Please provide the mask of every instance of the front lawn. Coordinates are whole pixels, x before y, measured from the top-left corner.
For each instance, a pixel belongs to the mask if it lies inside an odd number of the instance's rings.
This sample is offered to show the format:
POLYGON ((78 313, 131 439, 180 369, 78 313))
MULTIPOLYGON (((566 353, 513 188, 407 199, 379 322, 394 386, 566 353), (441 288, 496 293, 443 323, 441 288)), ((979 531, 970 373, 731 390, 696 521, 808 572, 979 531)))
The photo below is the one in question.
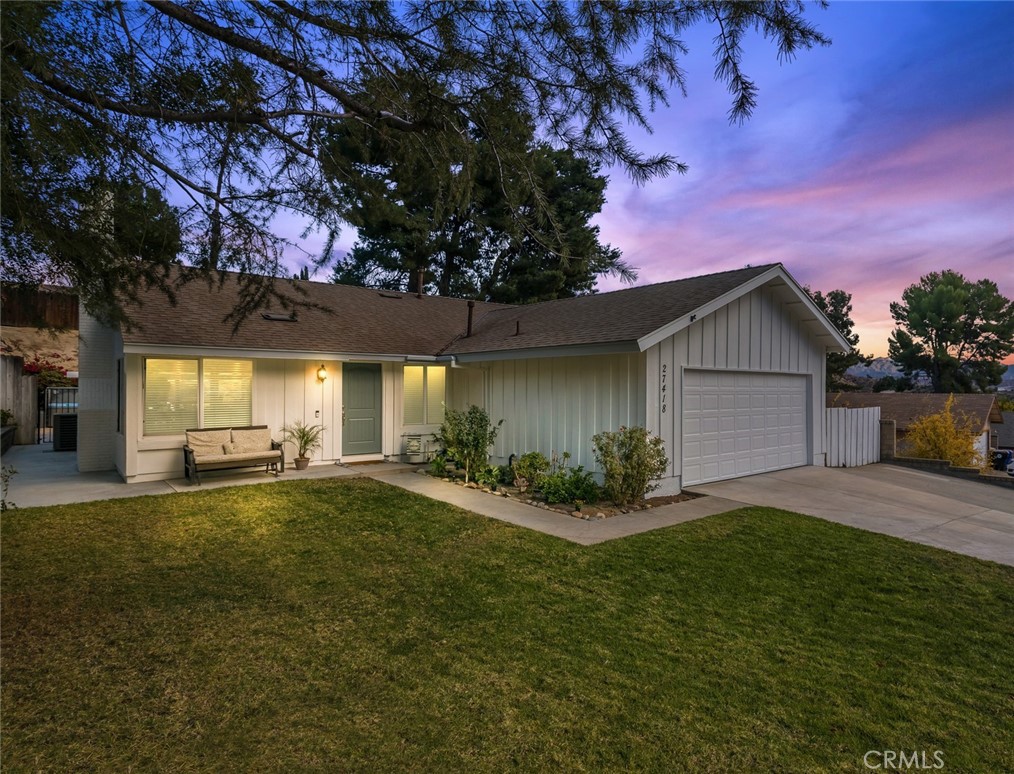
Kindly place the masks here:
POLYGON ((942 751, 947 771, 1001 771, 1014 759, 1014 569, 784 512, 752 508, 587 548, 472 515, 370 479, 297 482, 7 512, 2 520, 2 758, 5 770, 448 770, 637 769, 711 771, 862 771, 864 752, 888 750, 942 751))

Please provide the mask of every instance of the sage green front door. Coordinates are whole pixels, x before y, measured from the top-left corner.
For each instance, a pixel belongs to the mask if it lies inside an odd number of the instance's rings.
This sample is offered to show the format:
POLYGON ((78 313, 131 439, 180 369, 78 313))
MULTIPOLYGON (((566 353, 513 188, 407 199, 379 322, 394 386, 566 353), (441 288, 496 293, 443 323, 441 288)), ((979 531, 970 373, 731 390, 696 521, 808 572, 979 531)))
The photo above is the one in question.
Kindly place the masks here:
POLYGON ((380 364, 344 363, 342 367, 342 397, 343 403, 342 456, 380 453, 382 449, 382 381, 380 364))

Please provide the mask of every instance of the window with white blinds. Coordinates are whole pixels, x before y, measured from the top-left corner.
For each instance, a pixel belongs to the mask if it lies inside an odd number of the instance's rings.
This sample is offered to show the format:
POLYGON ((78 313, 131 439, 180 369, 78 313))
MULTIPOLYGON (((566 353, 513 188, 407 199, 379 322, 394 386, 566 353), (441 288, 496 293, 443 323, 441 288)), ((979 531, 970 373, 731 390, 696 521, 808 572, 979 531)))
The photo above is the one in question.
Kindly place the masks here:
POLYGON ((149 359, 145 361, 144 398, 144 435, 167 435, 182 434, 185 430, 199 426, 199 361, 178 359, 149 359))
POLYGON ((445 366, 427 366, 427 388, 426 393, 427 423, 434 424, 439 424, 443 422, 444 416, 445 386, 445 366))
POLYGON ((144 435, 182 435, 185 430, 198 427, 220 428, 252 425, 252 361, 216 359, 172 359, 150 358, 145 360, 144 395, 144 435))
POLYGON ((445 366, 404 366, 404 408, 403 421, 404 425, 429 424, 441 424, 444 418, 445 384, 445 366))
POLYGON ((403 421, 405 425, 425 424, 425 366, 404 366, 404 416, 403 421))
POLYGON ((240 427, 252 425, 252 361, 244 360, 204 359, 202 363, 203 369, 203 412, 202 427, 215 428, 240 427))

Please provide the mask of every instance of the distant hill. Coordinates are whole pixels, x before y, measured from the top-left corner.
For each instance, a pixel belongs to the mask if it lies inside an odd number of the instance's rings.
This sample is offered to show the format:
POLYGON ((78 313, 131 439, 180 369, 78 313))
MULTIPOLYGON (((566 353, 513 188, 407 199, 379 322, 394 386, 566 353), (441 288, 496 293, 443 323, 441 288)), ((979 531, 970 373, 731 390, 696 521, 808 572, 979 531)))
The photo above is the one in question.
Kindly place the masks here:
POLYGON ((998 392, 1003 392, 1014 393, 1014 365, 1010 365, 1007 369, 998 388, 998 392))
POLYGON ((879 357, 872 360, 869 365, 865 365, 861 364, 850 367, 846 372, 847 376, 860 377, 865 377, 877 379, 887 376, 900 376, 902 372, 893 362, 890 358, 884 357, 879 357))
MULTIPOLYGON (((869 365, 861 365, 852 366, 846 371, 846 375, 856 378, 870 378, 875 380, 887 376, 892 376, 896 377, 901 375, 901 371, 888 357, 880 357, 872 360, 869 365)), ((1008 367, 998 388, 998 392, 1014 392, 1014 364, 1008 367)))

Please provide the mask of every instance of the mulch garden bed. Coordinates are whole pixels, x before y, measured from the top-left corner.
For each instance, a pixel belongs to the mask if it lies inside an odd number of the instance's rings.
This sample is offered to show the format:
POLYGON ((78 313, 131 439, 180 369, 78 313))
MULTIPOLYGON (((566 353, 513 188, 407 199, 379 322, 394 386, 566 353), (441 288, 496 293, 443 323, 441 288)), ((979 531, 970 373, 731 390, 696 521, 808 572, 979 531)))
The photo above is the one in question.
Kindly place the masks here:
MULTIPOLYGON (((688 493, 650 497, 621 506, 607 500, 591 503, 583 503, 579 509, 575 503, 564 503, 548 504, 538 491, 521 491, 517 486, 499 484, 495 489, 472 482, 465 484, 463 474, 453 475, 449 472, 441 480, 487 493, 493 496, 500 496, 550 511, 585 520, 599 520, 650 509, 665 505, 697 499, 700 495, 688 493)), ((422 475, 432 475, 429 471, 420 469, 422 475)))

